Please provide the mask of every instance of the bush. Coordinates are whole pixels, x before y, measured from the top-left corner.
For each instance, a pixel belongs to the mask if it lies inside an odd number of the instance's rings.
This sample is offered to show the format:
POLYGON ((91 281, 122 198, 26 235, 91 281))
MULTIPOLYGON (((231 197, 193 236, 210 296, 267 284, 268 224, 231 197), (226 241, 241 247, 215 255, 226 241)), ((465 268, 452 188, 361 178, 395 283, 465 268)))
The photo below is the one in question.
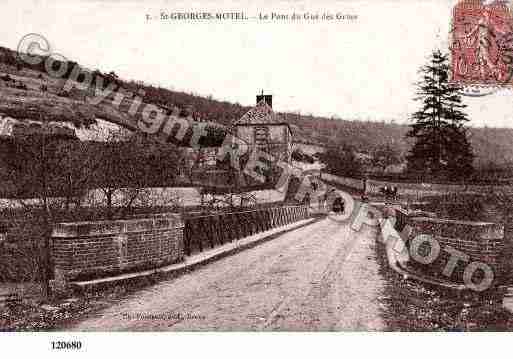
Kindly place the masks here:
POLYGON ((7 233, 7 239, 0 244, 0 282, 39 282, 43 279, 42 274, 45 267, 45 240, 44 236, 49 233, 47 228, 43 223, 39 211, 26 210, 15 214, 12 212, 3 212, 2 215, 7 216, 11 227, 7 233))
POLYGON ((423 199, 430 203, 422 209, 437 213, 440 217, 450 219, 472 221, 479 221, 483 219, 484 213, 484 204, 486 200, 485 196, 473 194, 461 193, 454 193, 440 196, 426 197, 423 199))
POLYGON ((354 149, 348 146, 342 146, 335 148, 330 148, 324 153, 320 154, 320 161, 326 165, 326 171, 331 174, 339 176, 359 177, 361 170, 361 165, 355 155, 354 149))

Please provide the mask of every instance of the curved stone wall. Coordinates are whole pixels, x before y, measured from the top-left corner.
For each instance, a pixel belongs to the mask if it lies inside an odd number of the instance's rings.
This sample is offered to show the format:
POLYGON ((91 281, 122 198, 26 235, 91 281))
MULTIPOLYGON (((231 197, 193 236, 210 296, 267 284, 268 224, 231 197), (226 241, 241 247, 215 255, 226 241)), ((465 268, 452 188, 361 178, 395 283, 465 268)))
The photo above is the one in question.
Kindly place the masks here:
POLYGON ((465 284, 465 275, 475 274, 474 282, 479 282, 480 277, 487 274, 478 270, 489 267, 493 274, 493 283, 499 283, 505 271, 504 256, 506 246, 504 234, 504 225, 495 223, 463 221, 427 217, 418 212, 410 212, 403 210, 397 210, 395 228, 400 231, 410 254, 409 266, 428 275, 460 284, 465 284), (421 260, 416 260, 412 252, 416 253, 421 260), (435 252, 439 254, 430 258, 428 257, 435 252))

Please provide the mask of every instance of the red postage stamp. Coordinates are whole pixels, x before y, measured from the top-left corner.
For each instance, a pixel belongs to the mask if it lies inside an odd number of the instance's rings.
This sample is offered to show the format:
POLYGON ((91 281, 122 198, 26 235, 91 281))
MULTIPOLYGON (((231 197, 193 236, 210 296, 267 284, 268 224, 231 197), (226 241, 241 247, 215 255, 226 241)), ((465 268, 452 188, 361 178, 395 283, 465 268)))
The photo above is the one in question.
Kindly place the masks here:
POLYGON ((513 86, 513 19, 509 5, 509 1, 462 0, 454 7, 453 12, 450 47, 452 59, 452 80, 463 85, 506 86, 513 86))

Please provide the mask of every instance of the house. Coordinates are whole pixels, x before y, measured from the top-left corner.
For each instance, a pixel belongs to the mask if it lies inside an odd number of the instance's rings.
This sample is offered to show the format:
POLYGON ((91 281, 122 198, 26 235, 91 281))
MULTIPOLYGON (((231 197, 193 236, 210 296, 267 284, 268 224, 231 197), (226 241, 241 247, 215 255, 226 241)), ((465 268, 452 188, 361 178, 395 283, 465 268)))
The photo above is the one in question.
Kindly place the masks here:
POLYGON ((239 139, 241 139, 249 145, 252 151, 256 149, 272 155, 277 159, 290 163, 292 151, 292 132, 289 124, 273 111, 272 106, 272 95, 257 95, 257 101, 256 106, 251 109, 238 120, 232 123, 232 133, 239 139))
MULTIPOLYGON (((240 140, 244 141, 248 147, 247 154, 256 154, 260 151, 272 155, 272 162, 281 161, 291 163, 292 148, 292 132, 289 124, 272 110, 272 95, 258 95, 256 105, 252 108, 239 119, 234 121, 231 125, 230 131, 233 136, 234 143, 240 144, 240 140)), ((265 177, 264 182, 257 180, 250 175, 234 168, 225 168, 226 164, 219 164, 217 160, 220 147, 203 147, 189 150, 190 154, 186 162, 191 169, 191 176, 196 183, 203 183, 203 188, 210 192, 226 191, 233 192, 242 192, 260 188, 272 188, 282 172, 281 168, 270 164, 266 167, 257 171, 265 177)), ((249 158, 245 158, 239 163, 243 166, 249 158)), ((258 158, 260 162, 266 158, 258 158)))

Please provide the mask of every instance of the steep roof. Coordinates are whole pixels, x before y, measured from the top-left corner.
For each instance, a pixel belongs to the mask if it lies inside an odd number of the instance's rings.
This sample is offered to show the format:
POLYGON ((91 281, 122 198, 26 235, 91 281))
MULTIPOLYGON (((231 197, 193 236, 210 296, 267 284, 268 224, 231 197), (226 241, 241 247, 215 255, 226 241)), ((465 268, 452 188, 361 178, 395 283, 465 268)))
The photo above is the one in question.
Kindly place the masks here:
POLYGON ((265 101, 266 100, 261 100, 256 106, 251 109, 244 115, 238 120, 232 123, 233 126, 244 125, 285 125, 290 126, 282 118, 275 113, 272 109, 265 101))

